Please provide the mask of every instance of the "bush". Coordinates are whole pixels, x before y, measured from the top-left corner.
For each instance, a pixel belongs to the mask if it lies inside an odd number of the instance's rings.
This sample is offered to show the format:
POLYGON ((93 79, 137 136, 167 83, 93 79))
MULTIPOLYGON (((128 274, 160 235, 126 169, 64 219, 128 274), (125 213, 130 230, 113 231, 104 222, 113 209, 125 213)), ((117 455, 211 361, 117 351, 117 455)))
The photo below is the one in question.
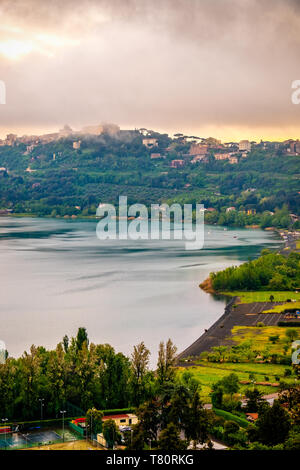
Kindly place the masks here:
POLYGON ((225 438, 225 442, 229 444, 229 445, 240 446, 245 447, 245 446, 247 442, 247 436, 244 431, 240 430, 236 431, 238 432, 227 434, 229 435, 224 436, 225 438))
POLYGON ((229 420, 225 422, 225 433, 228 434, 237 432, 239 430, 239 426, 235 421, 229 420))
POLYGON ((239 417, 229 412, 222 410, 214 408, 213 410, 216 415, 219 416, 223 417, 225 420, 229 420, 234 421, 240 426, 244 428, 247 428, 249 425, 248 421, 244 418, 239 417))
POLYGON ((232 412, 241 409, 241 401, 227 396, 223 398, 222 403, 222 409, 226 411, 232 412))
POLYGON ((217 439, 222 440, 223 440, 224 436, 224 428, 221 426, 214 426, 212 429, 212 436, 217 439))
POLYGON ((292 322, 286 321, 279 321, 277 324, 277 326, 282 327, 300 327, 300 322, 294 322, 290 321, 292 322))

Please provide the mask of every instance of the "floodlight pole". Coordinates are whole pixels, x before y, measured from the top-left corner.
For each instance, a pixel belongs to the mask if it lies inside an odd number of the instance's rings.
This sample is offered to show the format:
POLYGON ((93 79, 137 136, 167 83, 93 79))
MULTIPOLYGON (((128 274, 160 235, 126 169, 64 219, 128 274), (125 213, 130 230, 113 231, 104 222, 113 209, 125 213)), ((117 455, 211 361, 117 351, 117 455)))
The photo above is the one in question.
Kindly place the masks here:
POLYGON ((40 398, 39 401, 40 401, 41 411, 41 422, 43 419, 43 412, 44 402, 44 398, 40 398))
POLYGON ((61 410, 60 413, 62 414, 63 426, 63 443, 64 441, 64 416, 66 412, 66 410, 61 410))

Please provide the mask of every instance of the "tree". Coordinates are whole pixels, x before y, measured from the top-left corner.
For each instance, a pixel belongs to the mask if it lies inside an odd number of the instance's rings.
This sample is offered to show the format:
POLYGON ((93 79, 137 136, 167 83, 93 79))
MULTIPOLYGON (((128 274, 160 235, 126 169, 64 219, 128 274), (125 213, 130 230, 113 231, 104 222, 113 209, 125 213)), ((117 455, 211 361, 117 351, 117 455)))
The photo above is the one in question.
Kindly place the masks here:
POLYGON ((258 432, 258 440, 264 444, 273 446, 280 443, 284 442, 287 438, 291 427, 291 421, 288 412, 282 407, 280 403, 276 399, 272 407, 266 408, 259 416, 258 420, 256 421, 256 425, 258 432))
POLYGON ((180 384, 173 390, 172 396, 169 402, 169 406, 168 406, 166 411, 167 417, 164 421, 172 422, 178 426, 180 425, 184 430, 189 423, 190 413, 190 403, 191 393, 189 389, 185 386, 180 384))
POLYGON ((221 384, 223 387, 224 391, 232 396, 233 394, 238 392, 239 388, 239 379, 237 374, 233 373, 232 373, 227 376, 226 376, 221 380, 221 384))
POLYGON ((84 342, 86 342, 87 347, 89 342, 88 340, 88 336, 86 328, 82 327, 81 326, 78 330, 76 340, 77 351, 81 350, 83 346, 84 342))
POLYGON ((298 338, 298 331, 295 329, 290 328, 286 330, 286 334, 285 332, 287 338, 292 342, 298 338))
POLYGON ((134 346, 134 350, 132 354, 131 362, 132 380, 131 379, 133 400, 134 405, 138 406, 142 401, 145 396, 146 381, 146 377, 148 370, 149 359, 150 355, 150 351, 145 346, 144 342, 142 342, 136 346, 134 346))
POLYGON ((279 395, 279 402, 287 407, 287 410, 289 413, 293 423, 298 426, 300 426, 300 405, 299 407, 300 399, 300 387, 298 386, 289 386, 286 390, 282 391, 279 395))
POLYGON ((193 397, 189 411, 188 421, 185 424, 185 434, 189 441, 192 440, 194 449, 198 443, 202 444, 207 441, 208 437, 208 433, 210 428, 210 421, 208 412, 203 408, 203 404, 200 399, 199 394, 196 392, 193 397))
POLYGON ((262 397, 262 392, 261 392, 256 388, 252 389, 247 389, 245 392, 245 396, 247 400, 246 409, 249 412, 253 413, 258 412, 262 404, 265 400, 262 397))
POLYGON ((193 373, 186 369, 181 375, 179 380, 180 382, 190 393, 192 396, 196 391, 200 392, 201 388, 201 384, 200 380, 196 378, 193 374, 193 373))
POLYGON ((174 346, 170 338, 164 347, 164 342, 160 342, 159 348, 157 368, 157 376, 159 384, 163 384, 174 379, 174 368, 176 361, 176 353, 177 349, 175 345, 174 346))
POLYGON ((103 412, 94 408, 87 410, 86 417, 86 421, 87 431, 90 436, 97 434, 102 432, 102 424, 103 412))
POLYGON ((169 423, 166 428, 161 431, 158 442, 158 449, 165 451, 171 452, 182 451, 187 449, 187 442, 181 439, 179 430, 174 423, 169 423))
POLYGON ((144 435, 144 440, 149 441, 156 440, 159 427, 160 421, 161 416, 159 408, 159 404, 156 399, 151 401, 140 406, 136 411, 136 413, 139 419, 141 427, 143 431, 144 435))
POLYGON ((69 339, 67 335, 66 334, 63 338, 63 344, 65 353, 69 352, 68 351, 69 343, 69 339))
POLYGON ((236 422, 229 420, 225 422, 224 431, 225 429, 225 434, 229 435, 230 434, 236 433, 239 429, 239 425, 236 422))
POLYGON ((47 372, 46 376, 49 384, 51 384, 51 387, 49 387, 48 409, 50 411, 57 413, 65 401, 66 397, 66 389, 65 385, 66 379, 66 368, 65 355, 61 342, 57 346, 55 351, 51 351, 49 355, 48 363, 47 372))
POLYGON ((220 408, 222 407, 223 397, 223 388, 220 386, 216 386, 216 384, 214 384, 212 388, 213 392, 212 390, 211 395, 210 393, 213 408, 220 408))
POLYGON ((116 424, 112 419, 109 419, 104 422, 103 427, 103 435, 106 441, 109 448, 113 449, 116 442, 118 442, 119 438, 119 433, 116 424))
POLYGON ((128 431, 124 433, 125 442, 126 446, 126 450, 130 450, 141 451, 144 449, 145 445, 145 438, 143 429, 140 423, 136 423, 138 424, 132 426, 132 432, 128 431))
POLYGON ((219 362, 223 362, 225 358, 226 353, 228 350, 229 349, 225 346, 217 346, 212 348, 212 350, 218 354, 219 358, 219 362))
POLYGON ((136 346, 134 346, 134 350, 132 354, 132 367, 134 372, 135 378, 137 383, 141 382, 147 370, 149 362, 150 352, 146 347, 144 343, 145 342, 142 342, 136 346))
POLYGON ((277 342, 278 342, 279 338, 279 335, 272 335, 270 336, 269 337, 269 341, 273 342, 271 343, 274 344, 277 342))

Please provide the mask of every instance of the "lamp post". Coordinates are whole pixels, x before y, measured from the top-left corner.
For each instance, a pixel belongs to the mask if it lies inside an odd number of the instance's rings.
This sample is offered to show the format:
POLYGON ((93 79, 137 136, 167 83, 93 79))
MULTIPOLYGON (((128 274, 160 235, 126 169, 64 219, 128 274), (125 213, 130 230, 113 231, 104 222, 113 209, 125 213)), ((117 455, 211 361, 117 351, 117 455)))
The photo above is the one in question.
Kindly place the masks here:
POLYGON ((6 426, 5 424, 8 420, 8 418, 2 418, 2 423, 3 421, 5 428, 4 426, 5 440, 5 451, 7 446, 6 433, 6 426))
POLYGON ((26 448, 28 448, 28 439, 29 433, 25 434, 23 434, 23 436, 25 439, 26 444, 26 448))
POLYGON ((39 401, 40 401, 41 413, 41 422, 43 419, 43 412, 44 402, 44 398, 40 398, 39 401))
POLYGON ((64 441, 64 416, 66 412, 66 410, 61 410, 60 413, 62 414, 63 426, 63 443, 64 441))

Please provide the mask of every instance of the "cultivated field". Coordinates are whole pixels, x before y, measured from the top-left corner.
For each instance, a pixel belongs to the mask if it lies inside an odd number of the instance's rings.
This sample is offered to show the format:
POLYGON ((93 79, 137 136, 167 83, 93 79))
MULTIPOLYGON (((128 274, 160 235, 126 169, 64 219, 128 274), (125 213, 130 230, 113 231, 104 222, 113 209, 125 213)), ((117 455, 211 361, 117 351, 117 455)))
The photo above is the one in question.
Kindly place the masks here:
MULTIPOLYGON (((261 352, 267 348, 270 353, 274 353, 284 354, 284 346, 288 344, 288 340, 286 334, 287 328, 280 327, 274 326, 260 327, 244 326, 233 326, 231 333, 230 340, 235 342, 236 344, 240 344, 246 341, 251 343, 251 350, 261 351, 261 352), (279 336, 279 339, 274 343, 268 338, 274 336, 279 336)), ((298 335, 300 335, 300 330, 298 335)))
MULTIPOLYGON (((277 382, 278 377, 288 383, 294 383, 294 378, 288 378, 284 377, 284 371, 290 367, 285 365, 271 364, 237 363, 208 363, 201 360, 196 366, 190 367, 188 369, 201 384, 201 399, 206 403, 210 403, 211 400, 209 395, 212 389, 212 385, 224 377, 233 372, 238 375, 240 381, 249 381, 249 375, 255 374, 255 382, 264 382, 268 381, 271 383, 277 382)), ((265 395, 278 392, 280 388, 271 386, 257 385, 255 387, 265 395)), ((239 393, 244 395, 246 388, 253 388, 252 384, 245 385, 241 384, 239 393)), ((183 368, 179 368, 177 373, 182 374, 185 369, 183 368)))

